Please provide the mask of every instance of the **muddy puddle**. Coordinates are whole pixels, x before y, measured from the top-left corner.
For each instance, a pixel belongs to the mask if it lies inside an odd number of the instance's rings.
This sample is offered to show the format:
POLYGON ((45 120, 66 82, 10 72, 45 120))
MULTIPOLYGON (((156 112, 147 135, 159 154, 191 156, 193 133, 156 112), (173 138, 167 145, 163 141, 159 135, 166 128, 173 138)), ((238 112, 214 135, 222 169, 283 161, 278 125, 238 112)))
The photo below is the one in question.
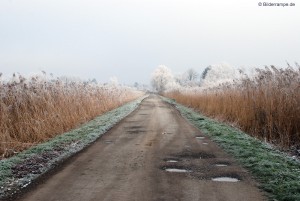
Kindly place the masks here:
POLYGON ((213 180, 211 181, 224 182, 236 182, 241 181, 239 179, 231 177, 216 177, 211 179, 213 180))
POLYGON ((179 161, 177 160, 168 160, 165 162, 172 163, 177 163, 179 161))
POLYGON ((221 164, 215 164, 215 166, 220 167, 227 167, 229 165, 227 164, 223 164, 219 163, 221 164))
POLYGON ((170 172, 178 173, 182 173, 193 172, 190 170, 182 169, 174 168, 166 168, 165 171, 170 172))

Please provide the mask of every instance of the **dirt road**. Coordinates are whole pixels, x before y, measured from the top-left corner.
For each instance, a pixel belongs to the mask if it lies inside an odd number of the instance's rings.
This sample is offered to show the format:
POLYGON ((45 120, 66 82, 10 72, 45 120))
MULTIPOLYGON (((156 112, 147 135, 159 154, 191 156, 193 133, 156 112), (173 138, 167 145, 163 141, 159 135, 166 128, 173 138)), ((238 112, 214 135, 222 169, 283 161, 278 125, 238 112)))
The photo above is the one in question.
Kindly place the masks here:
POLYGON ((143 101, 140 107, 87 149, 74 157, 57 172, 19 199, 23 201, 91 201, 110 200, 124 201, 171 200, 185 200, 224 201, 228 200, 233 201, 257 201, 266 199, 256 186, 255 183, 244 169, 237 165, 235 161, 220 149, 217 145, 201 134, 201 132, 192 126, 170 105, 164 102, 159 97, 151 95, 143 101), (230 177, 240 180, 237 182, 212 181, 217 177, 230 177), (177 169, 182 172, 171 172, 177 169))

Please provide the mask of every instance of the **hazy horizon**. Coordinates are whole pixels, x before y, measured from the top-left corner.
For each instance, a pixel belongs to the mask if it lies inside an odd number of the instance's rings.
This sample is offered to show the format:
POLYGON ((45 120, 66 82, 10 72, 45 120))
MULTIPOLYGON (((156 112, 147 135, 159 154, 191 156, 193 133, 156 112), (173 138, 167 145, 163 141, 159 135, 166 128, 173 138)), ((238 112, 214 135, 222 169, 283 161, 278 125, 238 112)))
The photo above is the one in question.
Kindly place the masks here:
POLYGON ((175 73, 183 72, 192 67, 199 72, 209 65, 223 62, 227 62, 235 67, 246 66, 261 67, 265 65, 286 66, 286 61, 292 64, 300 61, 300 40, 299 36, 300 28, 300 5, 298 0, 294 0, 295 6, 284 7, 258 6, 259 1, 247 0, 208 1, 190 0, 183 1, 161 0, 103 0, 99 1, 93 0, 46 0, 42 1, 34 0, 1 0, 0 5, 0 72, 10 76, 13 72, 28 74, 32 72, 45 71, 49 74, 79 77, 83 79, 96 79, 101 82, 108 82, 111 77, 117 77, 120 83, 132 84, 136 82, 149 84, 151 74, 158 65, 162 64, 167 66, 175 73))

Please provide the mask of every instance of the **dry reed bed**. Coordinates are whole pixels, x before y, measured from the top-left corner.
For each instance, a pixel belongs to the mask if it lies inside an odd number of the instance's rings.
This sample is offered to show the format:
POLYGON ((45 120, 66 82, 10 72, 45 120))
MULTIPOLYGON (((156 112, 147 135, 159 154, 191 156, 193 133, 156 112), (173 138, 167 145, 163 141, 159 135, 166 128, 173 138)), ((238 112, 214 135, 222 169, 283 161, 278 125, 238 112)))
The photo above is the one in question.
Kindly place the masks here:
POLYGON ((143 94, 130 88, 113 85, 100 85, 79 81, 73 81, 63 80, 58 78, 54 79, 50 79, 43 76, 35 76, 28 79, 20 75, 16 76, 15 73, 10 81, 2 82, 0 73, 0 158, 8 157, 37 143, 39 143, 78 126, 83 123, 88 121, 99 115, 119 106, 142 95, 143 94))
POLYGON ((189 91, 175 91, 167 93, 166 96, 176 99, 177 102, 192 107, 209 116, 218 118, 238 125, 241 129, 254 136, 285 148, 295 147, 300 150, 300 68, 297 64, 298 70, 289 66, 287 69, 278 69, 273 66, 263 69, 256 69, 257 73, 255 77, 251 78, 247 77, 237 82, 229 84, 224 84, 216 88, 203 90, 199 90, 197 93, 189 91))

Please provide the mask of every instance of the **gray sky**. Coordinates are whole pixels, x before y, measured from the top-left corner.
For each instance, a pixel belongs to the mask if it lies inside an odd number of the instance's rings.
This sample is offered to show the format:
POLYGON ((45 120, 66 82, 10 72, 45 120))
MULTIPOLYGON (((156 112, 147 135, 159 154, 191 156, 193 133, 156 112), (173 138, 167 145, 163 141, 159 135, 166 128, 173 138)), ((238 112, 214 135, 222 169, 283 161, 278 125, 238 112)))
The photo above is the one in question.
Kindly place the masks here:
POLYGON ((285 61, 294 62, 300 62, 300 0, 279 1, 288 3, 293 2, 297 5, 293 7, 270 7, 258 6, 259 0, 216 0, 210 1, 190 0, 28 0, 0 0, 0 71, 7 75, 17 72, 24 74, 44 70, 57 76, 61 75, 78 76, 85 79, 94 78, 102 82, 108 81, 110 77, 116 76, 120 82, 130 84, 135 82, 148 83, 152 72, 160 63, 169 67, 175 72, 183 72, 189 68, 193 68, 200 72, 208 65, 225 61, 236 66, 256 66, 260 67, 266 65, 286 66, 285 61))

